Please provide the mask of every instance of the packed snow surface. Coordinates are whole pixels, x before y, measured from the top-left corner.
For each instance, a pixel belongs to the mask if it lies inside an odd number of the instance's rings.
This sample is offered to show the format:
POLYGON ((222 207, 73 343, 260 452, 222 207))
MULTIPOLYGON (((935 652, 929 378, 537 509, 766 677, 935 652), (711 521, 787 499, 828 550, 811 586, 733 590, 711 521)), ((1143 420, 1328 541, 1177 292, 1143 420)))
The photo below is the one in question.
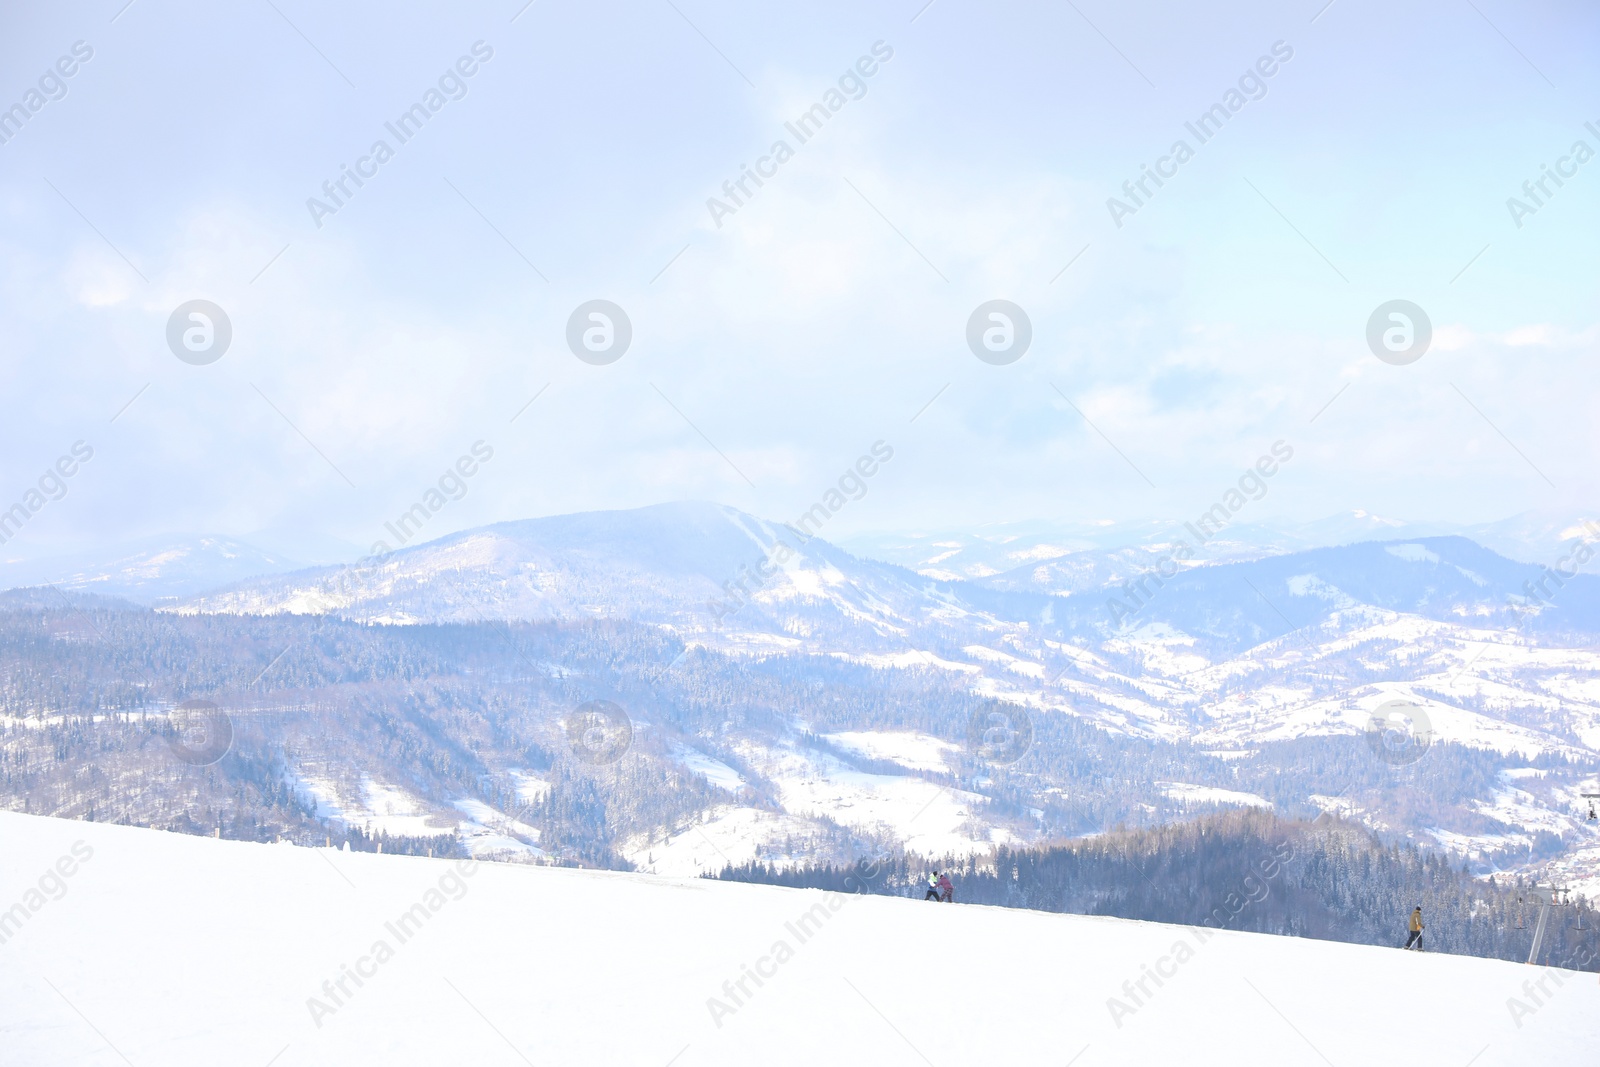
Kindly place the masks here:
POLYGON ((210 1067, 219 1064, 380 1066, 423 1063, 636 1065, 999 1064, 1328 1064, 1508 1065, 1590 1063, 1600 1042, 1600 989, 1593 976, 1493 961, 1118 920, 630 874, 426 859, 210 840, 140 829, 1 813, 0 1063, 23 1065, 210 1067), (1514 1020, 1506 1002, 1543 977, 1538 1006, 1514 1020), (1111 997, 1133 1007, 1113 1018, 1111 997))

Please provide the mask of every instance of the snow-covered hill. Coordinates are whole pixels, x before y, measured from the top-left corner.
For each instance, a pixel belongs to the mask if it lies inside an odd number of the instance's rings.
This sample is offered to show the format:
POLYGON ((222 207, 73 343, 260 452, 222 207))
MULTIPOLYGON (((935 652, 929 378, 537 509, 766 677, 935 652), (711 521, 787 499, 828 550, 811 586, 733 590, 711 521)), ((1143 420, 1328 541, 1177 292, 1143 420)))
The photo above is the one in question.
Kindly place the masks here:
MULTIPOLYGON (((988 522, 961 529, 865 533, 843 539, 839 544, 857 555, 885 560, 937 578, 980 580, 1035 564, 1079 554, 1113 553, 1125 550, 1156 553, 1186 533, 1182 520, 1119 522, 1108 520, 988 522)), ((1530 511, 1496 522, 1469 525, 1441 522, 1407 522, 1357 509, 1308 522, 1268 520, 1231 524, 1207 542, 1207 558, 1216 561, 1247 559, 1354 543, 1455 535, 1465 537, 1513 559, 1529 562, 1552 561, 1579 540, 1593 539, 1599 527, 1591 514, 1557 511, 1530 511)))
POLYGON ((1105 590, 1097 599, 1102 612, 1125 629, 1153 622, 1243 648, 1325 619, 1338 611, 1360 606, 1410 614, 1443 621, 1469 621, 1506 628, 1589 633, 1600 631, 1600 577, 1577 572, 1558 578, 1539 566, 1514 562, 1463 537, 1451 536, 1404 541, 1365 542, 1223 565, 1185 567, 1168 565, 1165 573, 1105 590))
POLYGON ((1008 618, 1044 611, 1049 599, 1037 594, 1006 594, 975 588, 970 602, 903 568, 854 557, 817 537, 721 505, 687 502, 616 512, 596 512, 492 525, 395 551, 386 558, 344 568, 323 568, 263 578, 190 599, 179 609, 187 612, 332 613, 363 621, 394 623, 611 618, 667 625, 704 643, 773 652, 795 649, 906 652, 905 634, 916 629, 957 627, 970 634, 994 629, 989 613, 998 605, 1008 618))
MULTIPOLYGON (((1586 635, 1600 633, 1600 578, 1583 572, 1557 583, 1540 567, 1506 558, 1460 536, 1378 541, 1263 555, 1240 540, 1234 562, 1166 561, 1156 541, 1134 549, 1069 551, 1026 524, 992 530, 948 549, 978 567, 1020 554, 1034 562, 981 580, 945 579, 866 559, 731 508, 689 503, 501 524, 409 548, 372 567, 271 576, 186 602, 183 612, 331 612, 367 621, 612 618, 663 626, 684 641, 740 654, 811 653, 869 665, 942 671, 977 693, 1046 714, 1074 715, 1115 733, 1242 754, 1275 742, 1364 733, 1386 701, 1421 707, 1436 740, 1497 752, 1516 762, 1551 753, 1592 765, 1600 745, 1600 657, 1586 635)), ((975 841, 1004 842, 1012 827, 953 836, 963 809, 935 806, 913 834, 905 824, 906 786, 752 743, 745 757, 766 766, 784 812, 753 811, 736 792, 709 822, 629 844, 627 854, 644 869, 681 874, 809 838, 795 822, 841 803, 853 824, 920 841, 922 851, 969 851, 975 841)), ((1482 794, 1454 824, 1356 810, 1373 827, 1404 833, 1475 859, 1532 846, 1539 832, 1559 832, 1572 848, 1593 848, 1569 787, 1523 782, 1529 802, 1510 806, 1482 794)), ((1388 521, 1356 514, 1299 531, 1301 538, 1391 528, 1388 521)), ((1600 860, 1586 851, 1573 855, 1567 876, 1583 886, 1600 885, 1600 860)))
POLYGON ((1503 962, 1126 921, 641 875, 422 859, 203 839, 130 828, 0 813, 0 903, 9 924, 0 936, 0 1061, 8 1065, 349 1065, 431 1063, 635 1065, 998 1064, 1404 1064, 1488 1067, 1589 1062, 1600 1043, 1600 990, 1591 974, 1536 969, 1503 962))
POLYGON ((1156 624, 1236 653, 1356 607, 1513 629, 1600 633, 1600 576, 1575 572, 1567 577, 1506 558, 1461 536, 1366 542, 1263 556, 1253 550, 1230 562, 1176 553, 1172 543, 1070 553, 1040 544, 1009 555, 1030 561, 976 581, 925 568, 923 574, 855 555, 796 529, 715 504, 685 502, 626 511, 586 513, 492 525, 405 548, 358 564, 263 576, 185 600, 178 611, 258 614, 331 613, 362 621, 394 623, 610 618, 665 625, 700 643, 759 651, 871 653, 918 651, 936 636, 953 645, 994 644, 1023 632, 1099 640, 1156 624))
POLYGON ((7 588, 48 584, 70 590, 123 598, 147 604, 194 594, 262 575, 282 572, 301 566, 284 557, 232 538, 212 536, 148 539, 127 545, 110 555, 83 555, 9 562, 0 571, 0 579, 7 588))
MULTIPOLYGON (((362 622, 490 624, 503 647, 506 620, 612 620, 644 625, 681 645, 708 647, 743 663, 792 654, 805 680, 783 679, 768 731, 728 724, 666 745, 655 755, 693 771, 716 789, 711 809, 619 838, 619 853, 644 870, 679 875, 756 857, 801 862, 838 829, 893 839, 918 852, 956 854, 1038 835, 1017 813, 1042 809, 1067 786, 1065 752, 1040 750, 1054 765, 1004 820, 966 794, 928 799, 944 763, 900 748, 965 742, 966 726, 934 736, 893 716, 830 723, 835 734, 880 739, 888 750, 798 748, 811 701, 833 701, 837 682, 817 662, 864 667, 847 685, 894 686, 879 670, 938 674, 941 686, 1026 709, 1045 731, 1045 717, 1069 716, 1128 739, 1196 747, 1223 761, 1248 760, 1272 745, 1367 733, 1381 708, 1398 701, 1420 710, 1431 740, 1496 754, 1490 771, 1454 771, 1460 794, 1354 802, 1346 782, 1308 781, 1303 750, 1283 751, 1284 793, 1204 767, 1164 784, 1145 802, 1179 801, 1184 811, 1268 794, 1285 814, 1335 806, 1382 830, 1450 849, 1482 866, 1527 869, 1561 857, 1564 878, 1589 890, 1600 885, 1600 845, 1574 793, 1594 776, 1600 744, 1600 578, 1584 573, 1557 580, 1459 536, 1377 541, 1219 561, 1169 560, 1148 528, 1138 548, 1073 550, 1025 524, 994 529, 960 549, 975 568, 1022 555, 1033 562, 980 580, 936 577, 853 555, 820 539, 718 504, 684 503, 498 524, 411 546, 361 565, 264 576, 188 599, 172 610, 191 615, 336 615, 362 622), (1557 775, 1498 780, 1550 757, 1574 761, 1557 775), (761 779, 755 791, 739 787, 745 771, 761 779)), ((457 788, 426 803, 396 779, 360 787, 361 753, 354 753, 342 793, 320 792, 315 755, 297 785, 321 812, 355 826, 411 835, 454 826, 476 852, 517 839, 537 849, 533 835, 499 828, 516 810, 478 811, 457 788)), ((313 643, 287 634, 239 679, 257 679, 284 654, 275 682, 290 679, 313 643)), ((572 685, 608 687, 616 674, 639 670, 653 680, 678 660, 615 664, 572 685)), ((1390 530, 1389 521, 1356 514, 1298 536, 1390 530)), ((77 614, 45 624, 53 639, 93 645, 77 614)))

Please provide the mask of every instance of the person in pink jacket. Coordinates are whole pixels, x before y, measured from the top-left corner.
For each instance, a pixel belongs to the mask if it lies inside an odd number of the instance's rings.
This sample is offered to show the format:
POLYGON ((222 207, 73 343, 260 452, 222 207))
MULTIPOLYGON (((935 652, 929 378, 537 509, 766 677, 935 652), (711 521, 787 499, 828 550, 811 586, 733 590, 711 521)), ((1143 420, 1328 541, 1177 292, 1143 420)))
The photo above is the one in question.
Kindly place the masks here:
POLYGON ((953 884, 946 873, 940 873, 937 884, 943 902, 953 902, 953 884))

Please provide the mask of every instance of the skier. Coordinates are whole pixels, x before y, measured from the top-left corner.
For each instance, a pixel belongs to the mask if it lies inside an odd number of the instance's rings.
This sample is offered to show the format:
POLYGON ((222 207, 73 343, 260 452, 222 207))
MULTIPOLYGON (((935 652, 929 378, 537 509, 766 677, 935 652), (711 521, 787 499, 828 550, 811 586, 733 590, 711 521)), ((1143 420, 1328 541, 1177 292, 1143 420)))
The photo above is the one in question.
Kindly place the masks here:
POLYGON ((944 902, 953 902, 953 884, 947 874, 941 873, 938 878, 937 883, 937 887, 940 891, 941 895, 940 899, 944 902))
POLYGON ((928 887, 924 897, 925 901, 930 900, 938 901, 940 898, 940 890, 939 886, 940 876, 937 871, 928 876, 928 887))
POLYGON ((1409 921, 1409 937, 1403 948, 1411 949, 1414 943, 1417 951, 1423 951, 1422 937, 1424 928, 1422 917, 1422 910, 1419 904, 1414 910, 1409 921))

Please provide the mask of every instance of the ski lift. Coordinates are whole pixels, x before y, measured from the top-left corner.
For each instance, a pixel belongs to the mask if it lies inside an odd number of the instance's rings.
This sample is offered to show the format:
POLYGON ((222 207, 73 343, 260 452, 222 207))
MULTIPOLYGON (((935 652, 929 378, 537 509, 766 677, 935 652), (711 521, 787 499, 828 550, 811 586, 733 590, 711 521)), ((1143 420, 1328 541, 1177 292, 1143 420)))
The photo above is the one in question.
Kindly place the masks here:
MULTIPOLYGON (((1537 961, 1549 918, 1551 908, 1567 906, 1570 902, 1568 889, 1564 887, 1545 887, 1533 886, 1527 894, 1531 900, 1541 905, 1540 913, 1532 940, 1530 952, 1527 962, 1532 966, 1537 961)), ((1519 912, 1519 928, 1522 928, 1521 917, 1519 912)))
POLYGON ((1587 818, 1589 822, 1593 822, 1600 821, 1600 814, 1597 814, 1596 801, 1600 799, 1600 793, 1584 793, 1579 795, 1588 801, 1588 809, 1587 818))

